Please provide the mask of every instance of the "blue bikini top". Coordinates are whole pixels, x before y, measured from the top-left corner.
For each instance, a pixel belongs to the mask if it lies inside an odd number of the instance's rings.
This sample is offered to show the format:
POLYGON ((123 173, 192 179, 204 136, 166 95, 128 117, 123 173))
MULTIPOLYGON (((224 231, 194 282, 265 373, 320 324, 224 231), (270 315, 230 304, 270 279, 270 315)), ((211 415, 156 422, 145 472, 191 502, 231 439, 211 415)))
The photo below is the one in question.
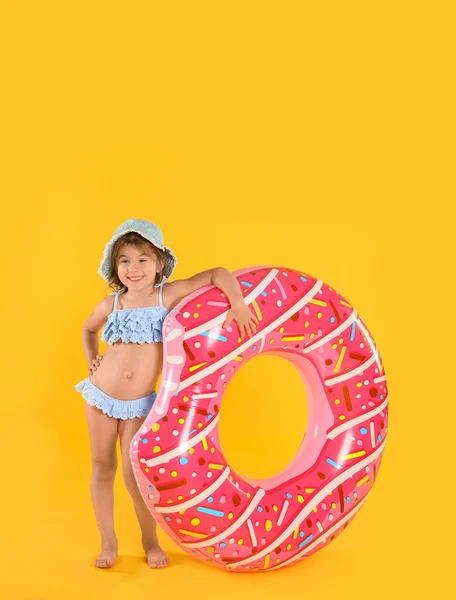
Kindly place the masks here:
POLYGON ((130 342, 139 344, 161 342, 163 341, 162 332, 163 322, 169 311, 163 304, 162 292, 164 283, 166 279, 165 277, 160 285, 160 305, 146 307, 123 309, 116 309, 118 298, 120 294, 127 290, 122 287, 118 292, 114 292, 109 295, 115 295, 113 310, 109 315, 107 321, 102 330, 101 341, 106 342, 110 345, 120 339, 125 343, 130 342))

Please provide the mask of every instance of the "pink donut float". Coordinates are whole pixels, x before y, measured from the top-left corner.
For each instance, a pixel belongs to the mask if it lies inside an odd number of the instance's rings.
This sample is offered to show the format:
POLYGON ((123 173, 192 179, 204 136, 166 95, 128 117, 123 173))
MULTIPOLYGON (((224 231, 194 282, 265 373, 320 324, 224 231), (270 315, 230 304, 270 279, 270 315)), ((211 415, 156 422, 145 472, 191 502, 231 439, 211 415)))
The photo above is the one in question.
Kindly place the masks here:
POLYGON ((164 323, 162 380, 155 403, 143 426, 132 440, 130 454, 137 482, 148 508, 161 526, 179 546, 193 557, 223 569, 244 572, 272 570, 293 564, 321 549, 343 530, 363 505, 377 477, 385 445, 388 419, 387 385, 383 366, 375 344, 366 326, 353 307, 336 291, 319 280, 293 269, 262 266, 247 268, 234 272, 244 293, 245 300, 259 320, 256 334, 241 341, 236 323, 227 329, 222 328, 229 305, 221 290, 213 286, 203 288, 185 298, 167 317, 164 323), (235 372, 250 359, 266 352, 285 358, 294 364, 300 372, 309 401, 309 414, 306 434, 296 456, 281 474, 265 480, 255 480, 240 476, 228 464, 220 447, 218 425, 224 392, 235 372))

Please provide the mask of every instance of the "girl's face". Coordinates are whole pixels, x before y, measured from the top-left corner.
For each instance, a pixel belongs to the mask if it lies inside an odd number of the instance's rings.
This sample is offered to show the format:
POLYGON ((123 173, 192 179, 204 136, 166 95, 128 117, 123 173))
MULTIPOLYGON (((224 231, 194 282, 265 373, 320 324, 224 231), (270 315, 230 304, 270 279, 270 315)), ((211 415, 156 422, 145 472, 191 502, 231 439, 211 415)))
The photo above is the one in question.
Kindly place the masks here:
POLYGON ((160 259, 151 251, 143 247, 138 247, 128 244, 121 246, 119 255, 117 259, 117 264, 118 276, 122 283, 130 289, 139 290, 154 284, 155 280, 156 274, 162 267, 160 259))

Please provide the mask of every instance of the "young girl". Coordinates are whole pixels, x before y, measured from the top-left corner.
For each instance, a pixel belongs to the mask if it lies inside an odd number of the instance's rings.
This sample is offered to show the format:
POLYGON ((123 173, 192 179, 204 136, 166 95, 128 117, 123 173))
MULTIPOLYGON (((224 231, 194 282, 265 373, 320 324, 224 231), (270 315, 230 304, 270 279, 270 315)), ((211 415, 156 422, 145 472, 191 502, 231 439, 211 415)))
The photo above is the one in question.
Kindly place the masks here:
POLYGON ((174 270, 177 260, 171 249, 163 245, 163 235, 158 226, 146 220, 131 218, 120 225, 106 246, 98 272, 115 292, 100 301, 83 325, 82 341, 90 376, 74 386, 86 400, 86 413, 92 458, 92 469, 90 487, 95 515, 101 536, 101 553, 95 562, 96 567, 112 567, 116 560, 118 548, 113 519, 114 498, 113 491, 117 462, 116 442, 119 435, 124 483, 132 498, 142 534, 142 543, 150 568, 159 568, 168 565, 168 559, 158 543, 155 521, 145 503, 137 486, 129 456, 129 448, 132 438, 145 420, 156 397, 155 387, 161 372, 163 355, 162 340, 162 326, 166 316, 183 298, 200 288, 213 284, 224 292, 231 306, 225 320, 224 327, 234 320, 239 327, 240 337, 244 340, 244 331, 251 337, 256 330, 258 321, 245 302, 236 278, 225 268, 219 267, 199 273, 189 278, 166 283, 174 270), (98 332, 103 327, 101 340, 109 343, 103 358, 99 355, 98 332))

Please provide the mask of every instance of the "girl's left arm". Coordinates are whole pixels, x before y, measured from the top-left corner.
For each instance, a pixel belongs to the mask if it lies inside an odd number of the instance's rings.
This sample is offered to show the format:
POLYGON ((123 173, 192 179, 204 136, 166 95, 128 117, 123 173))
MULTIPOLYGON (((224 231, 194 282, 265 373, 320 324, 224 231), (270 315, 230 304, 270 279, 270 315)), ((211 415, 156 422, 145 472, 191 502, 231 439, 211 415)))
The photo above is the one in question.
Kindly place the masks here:
POLYGON ((223 327, 228 327, 233 319, 236 322, 239 328, 241 340, 244 340, 244 328, 249 337, 253 335, 259 322, 256 316, 253 314, 243 298, 241 289, 236 278, 230 271, 223 267, 218 267, 198 273, 187 279, 178 280, 169 283, 169 289, 174 299, 173 306, 178 304, 182 298, 205 286, 213 285, 217 287, 226 295, 231 307, 228 311, 224 322, 223 327))

